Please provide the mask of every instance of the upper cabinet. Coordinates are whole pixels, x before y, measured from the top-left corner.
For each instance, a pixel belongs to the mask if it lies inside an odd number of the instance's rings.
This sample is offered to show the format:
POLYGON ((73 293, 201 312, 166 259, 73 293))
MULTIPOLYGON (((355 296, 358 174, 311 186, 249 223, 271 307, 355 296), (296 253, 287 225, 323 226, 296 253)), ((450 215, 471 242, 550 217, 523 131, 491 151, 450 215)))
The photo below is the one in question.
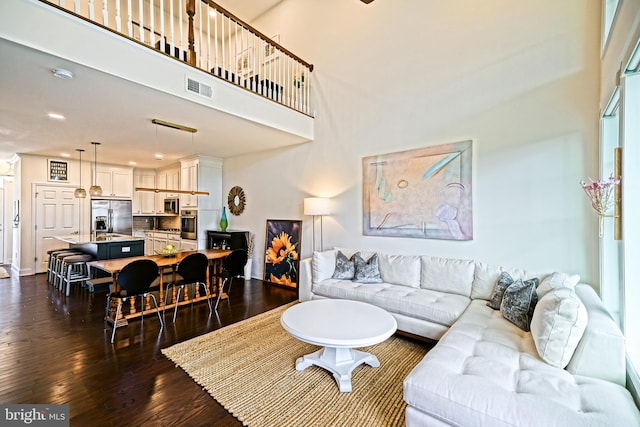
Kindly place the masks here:
POLYGON ((130 200, 133 196, 133 169, 129 168, 103 165, 98 164, 95 173, 96 181, 102 188, 102 197, 126 198, 130 200))
POLYGON ((209 193, 209 196, 202 195, 182 194, 180 197, 180 205, 182 209, 219 210, 222 205, 222 160, 210 157, 199 156, 186 159, 181 161, 180 172, 180 184, 181 190, 192 191, 204 191, 209 193))
MULTIPOLYGON (((132 206, 132 213, 136 215, 155 214, 155 200, 156 194, 152 192, 142 191, 135 191, 134 194, 132 206)), ((133 173, 134 187, 156 188, 156 172, 152 169, 135 169, 133 173)))
MULTIPOLYGON (((170 167, 157 170, 156 177, 157 188, 172 190, 180 190, 180 164, 175 165, 170 167)), ((156 213, 164 213, 164 198, 175 198, 179 197, 179 193, 167 193, 163 192, 156 194, 156 213)))

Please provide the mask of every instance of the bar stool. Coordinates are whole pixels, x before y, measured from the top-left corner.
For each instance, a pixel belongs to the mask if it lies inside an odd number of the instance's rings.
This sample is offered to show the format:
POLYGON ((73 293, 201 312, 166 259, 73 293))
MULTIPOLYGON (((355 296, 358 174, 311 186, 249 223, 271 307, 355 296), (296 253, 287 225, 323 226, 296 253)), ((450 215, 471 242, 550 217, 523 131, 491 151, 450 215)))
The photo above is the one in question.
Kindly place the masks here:
POLYGON ((77 250, 73 249, 58 249, 54 250, 48 251, 49 256, 47 272, 47 279, 48 283, 57 287, 59 274, 59 270, 61 261, 61 257, 68 255, 80 254, 81 252, 77 250))
POLYGON ((69 296, 72 283, 85 282, 89 279, 89 271, 86 262, 92 260, 93 256, 89 254, 80 254, 78 255, 71 255, 63 257, 62 264, 61 288, 59 289, 64 291, 65 286, 66 284, 66 295, 69 296))

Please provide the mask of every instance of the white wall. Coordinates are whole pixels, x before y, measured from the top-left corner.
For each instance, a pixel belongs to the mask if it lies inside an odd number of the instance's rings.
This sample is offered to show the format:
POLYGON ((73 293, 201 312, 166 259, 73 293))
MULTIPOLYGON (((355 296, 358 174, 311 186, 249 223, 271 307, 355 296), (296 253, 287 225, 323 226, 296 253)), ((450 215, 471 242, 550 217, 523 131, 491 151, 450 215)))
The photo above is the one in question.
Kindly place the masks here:
POLYGON ((424 253, 447 257, 470 258, 503 265, 577 273, 597 287, 598 269, 598 224, 578 181, 597 174, 600 29, 600 1, 568 0, 484 1, 480 7, 476 1, 377 0, 367 6, 356 0, 285 0, 253 24, 265 34, 280 34, 282 44, 315 65, 312 82, 315 96, 315 141, 310 144, 229 159, 224 163, 223 188, 225 194, 234 184, 244 188, 248 207, 240 217, 229 216, 230 228, 255 231, 254 277, 262 274, 266 219, 304 219, 302 257, 311 255, 311 218, 302 216, 302 199, 309 195, 332 197, 333 215, 324 218, 324 246, 364 247, 395 253, 424 253), (362 236, 362 157, 457 141, 474 139, 474 240, 468 242, 362 236))

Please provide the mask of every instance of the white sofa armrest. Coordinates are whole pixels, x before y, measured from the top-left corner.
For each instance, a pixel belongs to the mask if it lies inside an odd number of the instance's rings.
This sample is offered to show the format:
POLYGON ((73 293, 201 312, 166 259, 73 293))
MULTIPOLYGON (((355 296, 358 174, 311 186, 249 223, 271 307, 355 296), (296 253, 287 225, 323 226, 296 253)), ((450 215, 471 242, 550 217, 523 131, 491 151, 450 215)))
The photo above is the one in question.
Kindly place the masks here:
POLYGON ((587 308, 588 318, 587 328, 566 369, 571 374, 598 378, 625 386, 626 380, 625 341, 622 333, 607 311, 604 305, 591 286, 579 283, 576 287, 576 292, 587 308))
POLYGON ((301 260, 299 269, 298 286, 299 299, 301 302, 308 301, 312 299, 312 285, 313 281, 312 268, 312 258, 307 258, 302 260, 301 260))

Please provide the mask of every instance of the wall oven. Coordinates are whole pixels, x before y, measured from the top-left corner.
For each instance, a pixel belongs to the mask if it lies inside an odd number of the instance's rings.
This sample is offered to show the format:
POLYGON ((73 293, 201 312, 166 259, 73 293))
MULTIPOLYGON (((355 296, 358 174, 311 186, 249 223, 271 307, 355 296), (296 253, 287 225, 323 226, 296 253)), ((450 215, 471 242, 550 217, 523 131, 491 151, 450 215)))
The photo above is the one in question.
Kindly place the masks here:
POLYGON ((164 201, 164 212, 168 214, 178 214, 179 212, 179 198, 175 197, 176 198, 172 197, 173 198, 165 198, 164 201))
POLYGON ((186 239, 190 239, 197 240, 197 211, 193 210, 182 210, 180 214, 181 230, 181 238, 186 239))

